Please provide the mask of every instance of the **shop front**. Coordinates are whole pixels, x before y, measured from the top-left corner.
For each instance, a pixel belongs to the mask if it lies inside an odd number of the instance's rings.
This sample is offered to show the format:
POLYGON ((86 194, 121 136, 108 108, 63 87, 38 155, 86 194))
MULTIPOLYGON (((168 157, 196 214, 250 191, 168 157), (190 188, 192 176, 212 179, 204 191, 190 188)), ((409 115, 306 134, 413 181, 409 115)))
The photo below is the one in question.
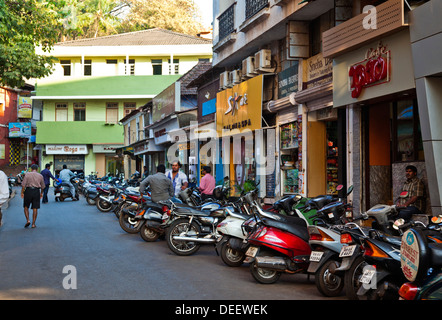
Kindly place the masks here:
POLYGON ((264 134, 256 132, 262 128, 262 111, 263 75, 260 75, 225 90, 218 92, 216 100, 216 127, 218 136, 222 142, 221 158, 224 169, 224 174, 229 177, 232 188, 232 195, 238 196, 241 191, 249 188, 254 185, 255 181, 264 177, 260 182, 261 190, 265 194, 265 177, 268 172, 261 170, 265 165, 266 146, 264 134))
POLYGON ((66 165, 68 169, 74 172, 88 174, 88 170, 92 172, 92 160, 87 145, 45 145, 44 153, 45 157, 43 160, 44 164, 53 162, 53 167, 50 168, 57 174, 63 169, 63 165, 66 165))
POLYGON ((123 164, 119 157, 116 154, 116 149, 121 148, 124 144, 92 144, 92 151, 95 156, 96 170, 98 176, 102 176, 110 174, 115 176, 120 173, 124 171, 123 164))
MULTIPOLYGON (((321 53, 303 61, 302 90, 296 94, 295 99, 297 103, 302 103, 305 129, 305 137, 304 141, 305 147, 304 151, 306 155, 303 167, 306 173, 302 178, 302 182, 306 188, 304 191, 308 197, 312 197, 322 194, 327 194, 338 195, 337 188, 338 184, 345 184, 345 165, 339 165, 345 162, 345 154, 337 151, 345 148, 344 138, 340 129, 345 119, 345 115, 339 118, 337 109, 333 109, 333 67, 332 60, 323 57, 321 53)), ((302 126, 298 126, 299 136, 299 140, 302 141, 302 126)), ((299 160, 302 161, 302 156, 299 156, 299 160)))
POLYGON ((427 185, 427 181, 419 116, 419 107, 417 103, 409 33, 407 29, 394 34, 372 42, 350 52, 334 57, 334 107, 344 107, 348 109, 348 120, 351 125, 347 135, 349 143, 350 170, 354 175, 350 178, 355 186, 356 195, 360 195, 362 211, 380 203, 391 204, 396 202, 405 179, 405 166, 414 165, 418 170, 418 176, 427 185))

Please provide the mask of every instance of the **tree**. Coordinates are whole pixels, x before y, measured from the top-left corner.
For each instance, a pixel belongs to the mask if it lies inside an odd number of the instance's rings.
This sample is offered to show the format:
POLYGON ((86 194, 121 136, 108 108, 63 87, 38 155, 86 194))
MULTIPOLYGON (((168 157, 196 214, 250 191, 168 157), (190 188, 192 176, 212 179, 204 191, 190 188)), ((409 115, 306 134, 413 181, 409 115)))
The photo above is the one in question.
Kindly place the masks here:
POLYGON ((196 6, 193 0, 189 0, 125 0, 130 9, 122 23, 123 32, 151 29, 152 28, 160 28, 190 35, 195 35, 202 30, 202 25, 199 21, 201 20, 196 6))
POLYGON ((21 87, 26 83, 24 79, 39 78, 50 75, 55 58, 48 56, 38 55, 35 50, 38 46, 45 52, 49 52, 52 46, 57 41, 61 23, 57 1, 50 1, 28 0, 24 1, 4 0, 0 0, 0 84, 12 87, 21 87))

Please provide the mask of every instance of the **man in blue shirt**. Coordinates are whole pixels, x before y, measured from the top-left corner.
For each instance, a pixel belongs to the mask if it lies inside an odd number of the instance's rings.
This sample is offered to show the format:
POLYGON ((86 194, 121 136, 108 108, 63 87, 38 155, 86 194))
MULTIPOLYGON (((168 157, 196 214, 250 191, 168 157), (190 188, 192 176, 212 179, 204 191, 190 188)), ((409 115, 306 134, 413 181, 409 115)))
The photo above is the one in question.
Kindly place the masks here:
POLYGON ((41 175, 42 175, 44 180, 45 186, 43 193, 42 203, 48 203, 48 198, 47 196, 50 184, 50 179, 51 177, 54 181, 55 180, 57 179, 54 177, 50 171, 50 168, 51 164, 50 164, 49 163, 45 165, 45 169, 41 171, 41 175))

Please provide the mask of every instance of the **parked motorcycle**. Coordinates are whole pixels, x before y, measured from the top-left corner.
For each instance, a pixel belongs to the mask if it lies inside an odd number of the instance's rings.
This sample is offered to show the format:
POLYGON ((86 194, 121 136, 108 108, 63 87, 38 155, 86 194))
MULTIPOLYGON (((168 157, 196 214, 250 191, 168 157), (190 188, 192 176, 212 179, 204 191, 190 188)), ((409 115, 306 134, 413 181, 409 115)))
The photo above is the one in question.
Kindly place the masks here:
POLYGON ((313 225, 308 225, 309 239, 309 244, 312 249, 309 266, 306 272, 315 274, 315 282, 319 292, 325 296, 333 297, 340 294, 344 286, 344 282, 343 273, 334 272, 334 270, 340 266, 341 262, 340 253, 343 246, 340 240, 341 236, 341 231, 348 219, 352 219, 352 212, 348 211, 350 207, 347 203, 346 199, 353 189, 353 185, 347 189, 346 197, 337 201, 326 205, 310 218, 313 218, 313 225))
POLYGON ((219 236, 216 231, 216 227, 220 221, 225 220, 225 212, 223 208, 212 210, 204 210, 200 208, 174 204, 171 208, 171 213, 174 217, 173 221, 167 229, 166 234, 166 241, 168 246, 171 251, 178 255, 184 256, 193 254, 199 250, 201 244, 215 244, 217 237, 219 236))
POLYGON ((236 201, 224 207, 226 214, 226 219, 219 223, 216 228, 217 232, 223 237, 218 237, 218 241, 216 243, 216 252, 220 255, 223 262, 228 266, 235 267, 242 265, 245 258, 245 253, 250 245, 247 241, 248 232, 243 227, 244 222, 248 219, 254 217, 249 211, 247 204, 251 204, 255 198, 257 189, 244 194, 236 201))
MULTIPOLYGON (((311 251, 308 241, 309 237, 307 229, 307 220, 304 218, 280 215, 277 219, 275 214, 271 215, 261 209, 259 205, 254 201, 253 206, 256 222, 247 239, 250 245, 246 253, 247 257, 245 261, 250 263, 250 270, 253 277, 259 282, 264 284, 268 284, 276 282, 282 273, 295 273, 306 272, 309 262, 309 258, 311 251)), ((246 221, 246 226, 250 224, 250 221, 246 221)))
POLYGON ((402 237, 401 242, 401 269, 408 282, 406 282, 400 287, 399 292, 400 299, 407 300, 442 300, 442 241, 435 240, 429 241, 427 231, 429 230, 441 232, 442 216, 431 218, 432 226, 427 226, 427 230, 420 228, 413 227, 406 231, 402 237))
POLYGON ((70 181, 75 189, 75 194, 73 195, 71 194, 70 187, 68 184, 61 182, 61 180, 54 180, 54 189, 55 201, 59 201, 62 202, 66 199, 70 198, 73 200, 79 200, 78 187, 79 177, 75 176, 70 179, 70 181))

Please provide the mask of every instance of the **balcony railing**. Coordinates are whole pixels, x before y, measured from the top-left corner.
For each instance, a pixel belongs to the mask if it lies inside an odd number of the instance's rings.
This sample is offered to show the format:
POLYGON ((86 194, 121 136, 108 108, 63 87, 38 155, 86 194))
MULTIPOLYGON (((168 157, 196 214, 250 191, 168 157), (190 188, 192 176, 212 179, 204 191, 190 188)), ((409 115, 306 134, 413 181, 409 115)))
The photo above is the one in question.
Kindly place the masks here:
POLYGON ((232 4, 227 10, 222 13, 218 19, 219 23, 219 39, 221 40, 228 36, 229 35, 235 31, 234 26, 235 8, 235 4, 232 4))
POLYGON ((269 5, 269 1, 267 0, 246 0, 246 11, 245 18, 248 19, 252 17, 264 8, 268 6, 269 5))

